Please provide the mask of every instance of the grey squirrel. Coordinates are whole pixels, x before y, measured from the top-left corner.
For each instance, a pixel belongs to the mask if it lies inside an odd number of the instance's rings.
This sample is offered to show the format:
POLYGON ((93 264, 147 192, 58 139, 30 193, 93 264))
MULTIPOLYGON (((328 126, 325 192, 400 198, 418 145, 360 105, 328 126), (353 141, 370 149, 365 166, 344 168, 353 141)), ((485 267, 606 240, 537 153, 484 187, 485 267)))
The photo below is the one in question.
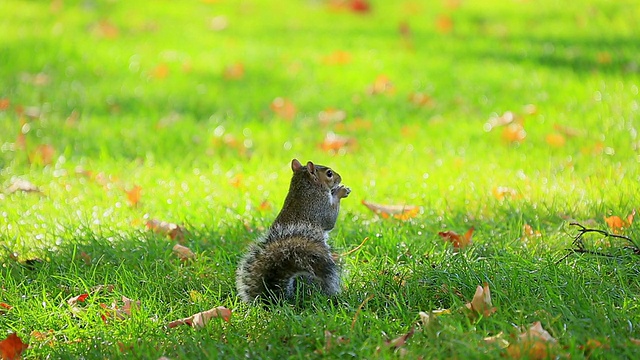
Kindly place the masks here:
POLYGON ((289 190, 281 210, 266 234, 249 247, 248 251, 240 261, 236 274, 236 284, 239 296, 244 302, 252 302, 257 299, 264 300, 290 298, 294 295, 296 280, 301 277, 318 285, 325 295, 334 295, 340 291, 340 272, 327 243, 328 232, 334 228, 338 215, 341 199, 347 197, 352 190, 341 184, 341 176, 328 167, 316 164, 310 161, 304 166, 296 159, 292 159, 291 166, 293 173, 289 190))

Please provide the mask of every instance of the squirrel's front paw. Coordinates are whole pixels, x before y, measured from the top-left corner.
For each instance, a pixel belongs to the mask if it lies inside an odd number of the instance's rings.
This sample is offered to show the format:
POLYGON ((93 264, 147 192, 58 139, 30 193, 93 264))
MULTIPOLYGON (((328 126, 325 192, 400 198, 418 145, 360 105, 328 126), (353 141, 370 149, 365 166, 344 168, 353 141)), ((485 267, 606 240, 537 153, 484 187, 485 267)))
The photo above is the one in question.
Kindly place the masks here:
POLYGON ((345 198, 351 193, 351 189, 342 185, 340 185, 340 186, 337 190, 336 194, 338 199, 345 198))

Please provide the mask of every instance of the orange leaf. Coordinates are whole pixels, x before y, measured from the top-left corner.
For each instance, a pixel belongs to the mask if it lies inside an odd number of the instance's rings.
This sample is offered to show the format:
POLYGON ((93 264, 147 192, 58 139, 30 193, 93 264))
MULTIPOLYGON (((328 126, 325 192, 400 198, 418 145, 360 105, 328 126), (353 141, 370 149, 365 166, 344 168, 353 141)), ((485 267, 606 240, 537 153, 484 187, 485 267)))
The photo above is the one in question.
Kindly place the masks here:
POLYGON ((236 80, 241 79, 243 78, 245 73, 244 66, 242 63, 236 63, 226 67, 224 70, 224 78, 230 80, 236 80))
POLYGON ((153 78, 158 79, 164 79, 168 77, 169 73, 169 68, 167 64, 162 63, 158 65, 152 70, 151 75, 153 78))
POLYGON ((419 213, 420 209, 418 206, 406 205, 384 205, 366 202, 365 200, 362 200, 362 204, 364 205, 375 213, 383 218, 387 218, 392 217, 402 220, 407 220, 416 217, 419 213))
POLYGON ((19 359, 22 352, 28 348, 28 344, 23 343, 21 339, 14 333, 12 333, 6 338, 0 342, 0 354, 2 360, 15 360, 19 359))
POLYGON ((343 65, 347 64, 351 62, 351 56, 349 52, 343 51, 338 50, 326 56, 322 59, 322 62, 326 65, 343 65))
POLYGON ((509 142, 523 142, 526 137, 526 132, 524 128, 521 124, 517 123, 512 123, 507 126, 503 129, 502 135, 503 139, 509 142))
POLYGON ((552 133, 547 135, 545 139, 546 143, 553 147, 559 148, 564 146, 566 142, 566 141, 565 137, 561 134, 557 133, 552 133))
POLYGON ((271 110, 279 117, 286 120, 294 120, 296 113, 296 108, 294 104, 289 100, 281 97, 276 97, 271 104, 271 110))
POLYGON ((634 208, 631 213, 627 217, 627 218, 623 220, 619 216, 615 216, 605 217, 605 221, 614 234, 619 234, 623 231, 631 226, 633 222, 634 217, 636 213, 636 211, 634 208))
POLYGON ((453 29, 454 24, 453 21, 450 16, 444 15, 439 15, 436 20, 436 28, 439 32, 443 34, 447 34, 450 33, 453 29))
POLYGON ((189 317, 173 321, 168 324, 168 328, 173 328, 182 325, 187 325, 191 326, 195 328, 201 328, 205 326, 211 319, 215 317, 219 317, 229 323, 232 314, 231 310, 227 308, 222 306, 218 306, 218 307, 202 312, 193 315, 189 317))
POLYGON ((229 180, 230 185, 236 188, 241 188, 243 185, 243 180, 244 176, 241 174, 236 174, 234 177, 229 180))
POLYGON ((495 187, 493 190, 493 194, 495 198, 501 201, 507 197, 511 198, 515 198, 518 194, 516 190, 508 187, 500 186, 499 187, 495 187))
POLYGON ((378 75, 373 84, 368 87, 366 92, 371 95, 386 93, 392 93, 396 91, 393 84, 390 80, 386 75, 378 75))
POLYGON ((83 302, 88 298, 89 294, 85 293, 71 298, 67 300, 67 302, 68 304, 73 306, 74 305, 78 302, 83 302))
POLYGON ((368 13, 371 9, 371 7, 368 1, 364 0, 351 0, 350 7, 353 12, 360 13, 368 13))
POLYGON ((7 110, 10 106, 10 100, 5 98, 1 98, 3 99, 0 99, 0 111, 2 111, 7 110))
POLYGON ((550 335, 547 331, 543 329, 540 322, 538 321, 531 326, 528 331, 520 335, 517 343, 511 344, 507 349, 507 353, 511 358, 518 359, 522 358, 535 359, 545 359, 553 357, 555 345, 557 344, 557 340, 550 335))
POLYGON ((141 187, 136 185, 135 187, 130 190, 126 191, 127 200, 128 200, 131 206, 137 206, 141 198, 141 192, 142 188, 141 187))
POLYGON ((532 238, 537 238, 542 236, 540 232, 541 231, 535 230, 530 226, 531 225, 525 223, 523 227, 523 235, 522 240, 524 240, 532 238))
POLYGON ((6 311, 3 309, 10 310, 14 307, 10 305, 3 302, 0 302, 0 311, 6 311))
POLYGON ((172 239, 180 242, 184 240, 185 234, 186 232, 183 227, 177 225, 173 223, 153 219, 146 222, 146 227, 156 233, 166 235, 172 239))
POLYGON ((184 261, 192 259, 195 259, 196 256, 194 252, 188 248, 184 246, 179 244, 175 244, 172 250, 180 259, 184 261))
POLYGON ((260 204, 258 208, 261 211, 268 211, 272 209, 272 207, 271 203, 267 200, 263 200, 260 204))
POLYGON ((492 306, 490 291, 488 284, 484 282, 483 286, 478 286, 471 302, 466 304, 466 308, 477 314, 487 317, 496 312, 496 308, 492 306))
POLYGON ((432 102, 432 98, 428 95, 420 92, 416 92, 409 95, 409 101, 415 105, 418 106, 424 106, 431 105, 433 101, 432 102))
POLYGON ((329 152, 335 152, 346 151, 346 148, 352 146, 356 144, 356 140, 354 138, 342 136, 336 134, 332 132, 328 132, 325 137, 324 141, 320 144, 320 148, 324 151, 329 152))
POLYGON ((453 231, 438 232, 438 235, 446 241, 450 241, 455 249, 459 249, 464 248, 472 244, 472 235, 475 229, 476 228, 472 227, 463 235, 460 235, 453 231))
POLYGON ((55 149, 52 145, 44 144, 39 146, 29 155, 30 163, 33 163, 45 165, 49 165, 52 163, 55 153, 55 149))

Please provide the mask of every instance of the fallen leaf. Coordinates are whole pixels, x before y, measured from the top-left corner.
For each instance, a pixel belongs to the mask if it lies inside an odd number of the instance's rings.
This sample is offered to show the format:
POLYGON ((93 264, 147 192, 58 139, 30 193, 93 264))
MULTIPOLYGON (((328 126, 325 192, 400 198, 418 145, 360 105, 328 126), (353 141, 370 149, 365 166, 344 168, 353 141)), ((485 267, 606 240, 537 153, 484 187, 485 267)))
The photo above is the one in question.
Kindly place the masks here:
POLYGON ((72 306, 76 304, 78 303, 76 302, 83 302, 88 298, 89 294, 85 293, 71 298, 67 300, 67 303, 72 306))
POLYGON ((107 323, 110 319, 119 320, 124 320, 128 318, 132 315, 132 310, 140 308, 140 301, 135 301, 128 298, 123 295, 121 299, 123 303, 122 307, 118 306, 116 301, 112 302, 111 307, 104 304, 99 304, 103 311, 101 315, 103 321, 107 323))
POLYGON ((46 341, 51 342, 55 339, 52 339, 55 333, 53 329, 51 329, 46 332, 42 332, 37 330, 33 330, 30 334, 31 335, 29 336, 38 341, 46 341))
POLYGON ((630 227, 631 227, 636 211, 634 208, 631 213, 628 215, 626 219, 623 219, 618 216, 613 216, 605 217, 604 219, 607 224, 611 230, 615 234, 619 234, 630 227))
POLYGON ((56 152, 54 147, 47 144, 39 145, 36 149, 29 154, 29 160, 31 164, 48 165, 52 164, 55 153, 56 152))
POLYGON ((395 92, 395 88, 393 84, 390 80, 386 75, 378 75, 372 85, 368 86, 366 92, 371 95, 387 93, 390 94, 395 92))
POLYGON ((28 348, 28 344, 22 342, 22 341, 15 333, 11 333, 4 340, 0 341, 0 354, 2 360, 15 360, 19 359, 23 351, 28 348))
POLYGON ((223 74, 224 78, 230 80, 238 80, 243 78, 245 73, 244 65, 241 63, 235 63, 226 67, 225 68, 223 74))
POLYGON ((471 302, 466 304, 466 308, 472 311, 473 316, 480 315, 487 317, 496 312, 497 310, 492 304, 491 298, 490 291, 488 284, 484 282, 483 286, 477 286, 476 291, 473 298, 471 302))
POLYGON ((172 239, 180 242, 184 241, 185 236, 186 232, 184 228, 176 224, 158 220, 154 219, 147 221, 146 227, 156 233, 166 235, 172 239))
POLYGON ((201 328, 205 326, 211 319, 215 317, 219 317, 226 321, 226 322, 230 322, 231 314, 232 314, 231 310, 227 308, 222 306, 218 306, 218 307, 202 312, 193 315, 189 317, 173 321, 168 324, 168 328, 173 328, 182 325, 187 325, 191 326, 195 328, 201 328))
POLYGON ((235 188, 239 188, 243 187, 244 183, 243 182, 244 177, 243 174, 236 174, 229 180, 229 184, 235 188))
POLYGON ((492 192, 494 197, 499 200, 501 201, 508 197, 509 198, 515 198, 519 195, 515 189, 503 186, 499 186, 494 188, 492 192))
POLYGON ((407 220, 416 217, 419 213, 420 209, 418 206, 408 205, 385 205, 372 203, 362 200, 362 204, 364 205, 375 213, 383 218, 393 217, 400 220, 407 220))
POLYGON ((600 349, 609 349, 610 347, 608 343, 603 343, 603 342, 596 339, 588 339, 586 343, 578 347, 584 352, 587 357, 591 356, 595 350, 600 349))
POLYGON ((407 340, 414 334, 415 329, 413 326, 407 333, 392 340, 386 342, 386 345, 393 348, 397 348, 401 347, 405 345, 407 340))
POLYGON ((428 95, 420 92, 416 92, 409 95, 409 101, 415 105, 418 106, 425 106, 432 105, 433 101, 431 97, 428 95))
POLYGON ((326 65, 345 65, 351 62, 351 56, 349 52, 343 51, 338 50, 330 54, 325 56, 322 60, 322 62, 326 65))
POLYGON ((523 227, 523 235, 522 240, 530 239, 534 238, 538 238, 542 236, 540 232, 541 231, 535 230, 529 224, 525 223, 523 227))
POLYGON ((141 187, 137 185, 132 188, 132 189, 125 191, 126 193, 127 199, 128 201, 131 206, 136 207, 141 199, 141 195, 142 187, 141 187))
POLYGON ((326 125, 338 123, 344 121, 346 117, 346 111, 332 108, 327 109, 319 112, 318 115, 318 119, 321 124, 326 126, 326 125))
POLYGON ((27 192, 33 192, 40 193, 41 191, 39 188, 30 182, 26 180, 20 179, 16 179, 6 190, 8 194, 14 193, 18 191, 27 192))
POLYGON ((640 339, 633 338, 629 338, 629 339, 632 344, 640 346, 640 339))
POLYGON ((0 111, 3 111, 9 109, 10 105, 10 100, 5 98, 1 98, 3 99, 0 99, 0 111))
POLYGON ((354 138, 338 135, 332 132, 328 132, 325 137, 323 141, 320 145, 320 147, 323 151, 336 153, 341 151, 346 151, 346 148, 355 146, 357 142, 354 138))
POLYGON ((281 97, 277 97, 277 98, 273 100, 270 106, 272 111, 279 117, 286 120, 294 120, 296 113, 296 108, 294 104, 289 100, 281 97))
POLYGON ((545 138, 546 143, 551 146, 557 148, 563 147, 564 146, 566 142, 566 138, 561 134, 557 133, 550 133, 552 134, 548 134, 545 138))
POLYGON ((81 259, 82 259, 85 264, 85 265, 90 266, 91 264, 91 260, 92 260, 91 256, 86 253, 87 252, 82 251, 79 255, 81 259))
POLYGON ((262 201, 258 207, 259 210, 262 211, 270 211, 273 207, 271 203, 267 200, 266 199, 262 201))
POLYGON ((188 248, 184 246, 179 244, 175 244, 172 250, 180 259, 184 261, 192 259, 195 259, 196 255, 188 248))
POLYGON ((366 13, 370 12, 371 8, 371 7, 368 1, 364 0, 351 0, 350 7, 353 12, 360 13, 366 13))
POLYGON ((151 71, 150 75, 153 78, 162 80, 168 77, 170 72, 168 64, 162 63, 158 65, 151 71))
POLYGON ((515 142, 521 142, 525 139, 527 134, 522 124, 518 123, 511 123, 505 127, 502 133, 502 138, 508 142, 512 143, 515 142))
POLYGON ((453 21, 451 17, 447 15, 439 15, 436 19, 436 30, 439 32, 443 34, 447 34, 452 32, 454 25, 453 21))
POLYGON ((472 227, 463 235, 460 235, 453 231, 449 231, 439 232, 438 235, 446 241, 451 242, 453 246, 456 250, 464 248, 472 244, 472 235, 475 229, 476 228, 472 227))
POLYGON ((5 311, 10 310, 14 307, 6 303, 2 302, 0 302, 0 312, 4 312, 5 311))
POLYGON ((550 335, 547 331, 543 329, 540 322, 538 321, 531 326, 527 332, 520 334, 516 343, 512 343, 507 349, 507 353, 509 357, 516 359, 526 358, 531 359, 543 359, 552 358, 555 351, 555 345, 557 344, 557 340, 550 335))

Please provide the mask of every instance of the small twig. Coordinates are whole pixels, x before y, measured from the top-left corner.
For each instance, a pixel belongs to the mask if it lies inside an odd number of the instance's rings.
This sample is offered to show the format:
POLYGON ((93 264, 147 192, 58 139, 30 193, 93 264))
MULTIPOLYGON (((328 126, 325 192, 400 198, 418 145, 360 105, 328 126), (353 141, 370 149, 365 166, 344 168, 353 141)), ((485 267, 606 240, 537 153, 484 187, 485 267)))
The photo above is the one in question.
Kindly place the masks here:
POLYGON ((630 246, 635 254, 640 255, 640 247, 634 240, 627 236, 610 233, 604 230, 587 228, 581 224, 573 222, 568 225, 570 225, 579 227, 578 233, 575 237, 572 244, 575 248, 567 249, 568 253, 556 262, 556 264, 560 263, 573 253, 583 253, 600 256, 611 257, 615 257, 612 255, 597 251, 589 250, 584 247, 583 236, 588 233, 596 233, 602 235, 606 238, 614 238, 626 240, 632 245, 630 246))
POLYGON ((374 297, 374 294, 371 294, 362 302, 356 311, 351 326, 351 330, 353 330, 354 329, 357 318, 365 304, 374 297))
POLYGON ((344 256, 349 255, 357 251, 361 248, 362 248, 365 243, 369 240, 369 237, 365 237, 363 241, 357 246, 351 250, 348 251, 341 254, 341 256, 344 256))

